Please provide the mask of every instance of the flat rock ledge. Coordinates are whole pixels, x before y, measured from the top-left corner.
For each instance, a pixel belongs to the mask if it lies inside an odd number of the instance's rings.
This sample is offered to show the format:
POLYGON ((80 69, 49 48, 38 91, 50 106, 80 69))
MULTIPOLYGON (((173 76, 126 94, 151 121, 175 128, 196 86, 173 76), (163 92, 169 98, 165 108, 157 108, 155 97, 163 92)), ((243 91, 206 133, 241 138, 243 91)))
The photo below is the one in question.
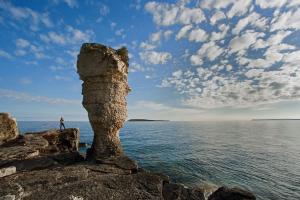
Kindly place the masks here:
MULTIPOLYGON (((90 200, 105 200, 109 199, 114 200, 140 200, 144 199, 163 200, 205 200, 203 188, 188 188, 181 184, 171 183, 168 176, 161 174, 150 172, 138 167, 138 163, 129 158, 125 155, 92 161, 86 161, 82 155, 78 152, 79 138, 79 129, 68 129, 61 131, 53 129, 51 130, 21 135, 15 139, 0 145, 0 200, 42 200, 90 200)), ((254 200, 255 196, 247 191, 236 188, 229 188, 221 187, 209 196, 208 200, 254 200)))

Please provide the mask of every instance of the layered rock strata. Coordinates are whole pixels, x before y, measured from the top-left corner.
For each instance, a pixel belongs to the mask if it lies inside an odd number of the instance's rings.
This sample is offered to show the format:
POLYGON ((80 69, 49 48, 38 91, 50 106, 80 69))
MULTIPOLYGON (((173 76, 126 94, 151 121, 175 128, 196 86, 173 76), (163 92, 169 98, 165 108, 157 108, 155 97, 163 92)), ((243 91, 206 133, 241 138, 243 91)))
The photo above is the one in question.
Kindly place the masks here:
POLYGON ((0 113, 0 145, 5 142, 12 140, 18 137, 19 133, 17 126, 17 123, 15 119, 10 116, 10 114, 6 113, 0 113))
POLYGON ((25 134, 20 136, 14 140, 5 143, 0 146, 0 169, 5 172, 11 167, 15 167, 17 171, 40 169, 47 168, 59 164, 71 164, 77 161, 83 160, 83 158, 79 155, 78 151, 79 135, 79 129, 74 128, 70 128, 63 131, 56 130, 54 129, 46 131, 25 134))
POLYGON ((119 137, 119 130, 122 126, 127 116, 126 104, 126 97, 130 89, 127 82, 128 66, 128 58, 127 51, 125 48, 117 50, 99 44, 91 43, 84 43, 81 48, 77 63, 77 71, 80 77, 83 82, 82 87, 82 91, 83 99, 82 103, 85 109, 87 110, 90 123, 94 132, 94 136, 93 143, 90 150, 87 153, 87 157, 93 159, 105 159, 122 155, 122 149, 119 137))

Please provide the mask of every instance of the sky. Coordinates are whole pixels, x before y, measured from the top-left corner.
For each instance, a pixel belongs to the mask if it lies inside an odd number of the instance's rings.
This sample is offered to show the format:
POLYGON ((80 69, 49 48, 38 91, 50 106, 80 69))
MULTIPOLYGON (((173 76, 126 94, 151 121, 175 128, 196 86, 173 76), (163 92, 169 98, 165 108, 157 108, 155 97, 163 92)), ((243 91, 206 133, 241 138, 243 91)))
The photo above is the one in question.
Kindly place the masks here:
POLYGON ((81 82, 76 71, 76 59, 83 42, 96 42, 116 48, 124 46, 128 48, 130 60, 128 81, 132 90, 128 96, 128 118, 166 119, 180 121, 227 120, 248 120, 254 118, 300 118, 300 0, 179 0, 175 1, 111 0, 98 1, 94 0, 18 0, 12 1, 0 0, 0 112, 9 112, 19 120, 57 120, 62 116, 68 121, 88 121, 87 114, 81 104, 81 82))

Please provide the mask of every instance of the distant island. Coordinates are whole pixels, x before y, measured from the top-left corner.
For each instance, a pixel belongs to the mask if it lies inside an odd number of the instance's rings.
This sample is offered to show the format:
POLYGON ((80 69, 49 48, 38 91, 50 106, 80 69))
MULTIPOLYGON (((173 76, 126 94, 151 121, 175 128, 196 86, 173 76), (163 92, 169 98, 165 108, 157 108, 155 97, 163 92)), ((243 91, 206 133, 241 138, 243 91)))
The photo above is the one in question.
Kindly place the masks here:
POLYGON ((281 119, 252 119, 252 121, 256 121, 269 120, 300 120, 300 119, 290 119, 285 118, 281 119))
POLYGON ((169 120, 158 120, 144 119, 130 119, 127 121, 132 122, 142 122, 147 121, 145 122, 149 121, 147 122, 152 121, 171 121, 169 120))

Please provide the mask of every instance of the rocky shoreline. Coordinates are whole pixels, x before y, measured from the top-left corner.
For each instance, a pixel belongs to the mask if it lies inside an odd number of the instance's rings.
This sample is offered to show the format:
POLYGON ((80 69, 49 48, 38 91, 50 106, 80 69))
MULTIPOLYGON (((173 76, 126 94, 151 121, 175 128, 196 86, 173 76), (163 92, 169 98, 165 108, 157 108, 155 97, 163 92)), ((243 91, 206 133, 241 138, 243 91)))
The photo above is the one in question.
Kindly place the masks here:
MULTIPOLYGON (((61 131, 54 129, 40 132, 19 134, 16 126, 4 126, 2 122, 6 123, 9 120, 15 120, 9 117, 9 114, 0 114, 1 123, 0 130, 1 130, 2 144, 0 147, 0 200, 21 199, 39 200, 44 199, 78 200, 89 199, 133 199, 165 199, 169 200, 178 199, 205 200, 205 191, 201 188, 188 188, 181 184, 171 183, 168 176, 147 171, 139 167, 137 163, 124 155, 110 160, 89 161, 85 159, 85 155, 78 153, 79 137, 79 129, 72 128, 61 131)), ((208 197, 209 200, 246 200, 255 199, 255 196, 249 192, 236 188, 231 188, 221 187, 208 197)))
MULTIPOLYGON (((124 154, 119 137, 119 131, 127 117, 127 107, 126 96, 131 89, 128 85, 128 53, 126 47, 116 50, 100 44, 90 43, 84 43, 78 56, 77 69, 80 78, 83 82, 82 86, 83 106, 86 110, 94 133, 93 145, 87 151, 85 155, 79 153, 79 140, 80 130, 75 128, 60 130, 53 129, 40 132, 19 134, 16 120, 7 113, 0 113, 0 200, 19 200, 23 199, 34 200, 82 200, 86 199, 113 200, 142 200, 146 199, 161 200, 205 200, 205 191, 200 188, 188 188, 180 184, 171 183, 168 176, 147 171, 139 167, 136 161, 132 160, 124 154)), ((207 199, 212 200, 254 200, 255 196, 251 193, 237 188, 231 188, 221 187, 212 193, 207 199)))

